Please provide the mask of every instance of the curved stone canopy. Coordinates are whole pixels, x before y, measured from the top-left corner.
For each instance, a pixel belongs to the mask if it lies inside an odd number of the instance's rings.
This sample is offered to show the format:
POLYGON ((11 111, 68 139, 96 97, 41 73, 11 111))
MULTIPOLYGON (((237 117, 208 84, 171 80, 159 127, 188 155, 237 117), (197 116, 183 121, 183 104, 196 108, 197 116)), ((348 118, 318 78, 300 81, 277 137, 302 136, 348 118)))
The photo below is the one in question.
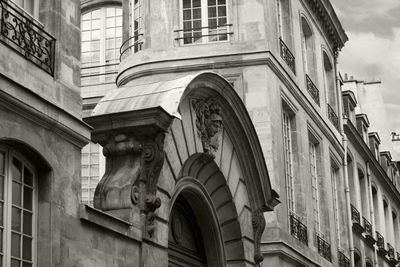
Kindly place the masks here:
MULTIPOLYGON (((172 118, 181 119, 181 114, 179 113, 180 105, 185 98, 190 95, 204 96, 220 98, 224 104, 222 107, 226 114, 224 120, 224 128, 229 130, 237 147, 236 149, 241 153, 242 163, 246 166, 247 172, 246 184, 251 188, 251 195, 254 209, 259 209, 263 211, 273 210, 274 206, 279 203, 278 196, 276 192, 272 190, 267 168, 264 157, 258 137, 251 119, 241 99, 227 81, 219 75, 211 72, 200 72, 175 79, 138 85, 132 83, 116 89, 108 93, 98 104, 93 111, 91 117, 87 119, 88 123, 102 120, 102 118, 109 118, 102 124, 114 124, 108 127, 118 129, 117 121, 135 120, 139 120, 145 116, 143 112, 162 109, 166 115, 172 118)), ((95 126, 92 134, 99 132, 99 128, 95 126)))

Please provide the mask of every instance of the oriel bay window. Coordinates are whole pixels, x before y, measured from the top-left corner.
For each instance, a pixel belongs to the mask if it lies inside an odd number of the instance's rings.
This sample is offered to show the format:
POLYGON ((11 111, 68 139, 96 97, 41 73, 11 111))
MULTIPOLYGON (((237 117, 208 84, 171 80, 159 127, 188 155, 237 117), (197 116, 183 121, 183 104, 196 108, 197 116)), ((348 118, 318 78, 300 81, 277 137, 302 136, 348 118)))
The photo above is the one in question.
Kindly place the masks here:
POLYGON ((182 29, 175 31, 179 34, 176 40, 183 40, 183 44, 207 43, 211 42, 226 41, 229 39, 229 35, 232 34, 229 30, 230 24, 228 24, 227 4, 227 0, 182 0, 181 4, 182 14, 182 29))
POLYGON ((0 266, 24 267, 35 266, 36 220, 36 176, 35 171, 28 162, 15 152, 7 148, 0 147, 0 232, 2 242, 0 244, 0 266))

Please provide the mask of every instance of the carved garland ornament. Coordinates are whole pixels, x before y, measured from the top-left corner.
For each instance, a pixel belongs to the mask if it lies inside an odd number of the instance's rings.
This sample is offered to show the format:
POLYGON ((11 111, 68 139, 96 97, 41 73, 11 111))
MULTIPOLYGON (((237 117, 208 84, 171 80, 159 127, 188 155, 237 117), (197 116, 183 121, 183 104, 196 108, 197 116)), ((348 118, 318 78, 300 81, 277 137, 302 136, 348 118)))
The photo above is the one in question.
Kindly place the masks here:
POLYGON ((198 135, 202 142, 203 150, 204 151, 203 158, 204 161, 209 161, 215 159, 214 153, 218 150, 219 146, 219 137, 222 131, 223 124, 221 114, 221 108, 215 99, 211 98, 206 99, 193 100, 192 105, 194 110, 196 114, 196 126, 198 135))

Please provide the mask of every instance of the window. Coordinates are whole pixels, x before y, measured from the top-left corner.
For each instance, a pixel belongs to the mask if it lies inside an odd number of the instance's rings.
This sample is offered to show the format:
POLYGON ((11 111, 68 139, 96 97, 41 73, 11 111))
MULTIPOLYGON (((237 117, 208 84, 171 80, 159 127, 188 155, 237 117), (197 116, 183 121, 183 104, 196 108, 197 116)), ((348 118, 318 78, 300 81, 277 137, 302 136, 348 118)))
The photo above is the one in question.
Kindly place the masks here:
POLYGON ((82 178, 81 182, 82 190, 82 203, 92 205, 95 189, 102 175, 104 174, 105 170, 104 158, 101 154, 102 150, 100 145, 91 142, 82 149, 81 160, 81 174, 82 178))
POLYGON ((293 159, 292 138, 291 119, 289 115, 286 111, 282 111, 282 115, 284 150, 285 169, 285 173, 287 193, 288 208, 289 212, 295 213, 295 200, 294 189, 293 166, 293 159))
POLYGON ((122 35, 122 9, 118 7, 105 7, 85 13, 82 17, 82 24, 81 62, 81 82, 82 86, 105 83, 114 83, 117 72, 117 68, 119 60, 119 50, 121 45, 122 35))
POLYGON ((129 8, 130 12, 129 15, 130 19, 129 20, 130 36, 129 41, 124 43, 121 49, 121 58, 127 51, 129 55, 130 54, 134 54, 142 49, 143 39, 143 27, 142 0, 129 0, 129 8))
POLYGON ((333 204, 334 212, 336 236, 337 244, 339 248, 340 246, 340 220, 339 216, 340 214, 339 203, 339 199, 340 199, 338 190, 339 186, 339 170, 337 166, 332 165, 331 168, 331 180, 332 186, 333 204))
POLYGON ((335 88, 335 76, 333 67, 330 60, 328 56, 324 51, 323 54, 324 74, 325 89, 327 93, 328 97, 328 103, 335 113, 337 113, 337 98, 335 88))
POLYGON ((184 44, 202 43, 222 41, 228 41, 228 26, 227 5, 226 0, 182 0, 182 18, 183 30, 178 32, 183 32, 183 37, 177 38, 182 39, 184 44))
POLYGON ((305 72, 315 83, 316 79, 315 58, 315 47, 313 34, 310 26, 304 17, 302 17, 301 20, 301 26, 302 34, 301 38, 302 42, 302 49, 304 69, 305 72))
POLYGON ((317 163, 318 161, 318 143, 315 142, 310 140, 309 143, 309 157, 310 171, 312 182, 312 195, 313 209, 314 229, 319 232, 321 231, 320 220, 319 188, 318 169, 317 163))
POLYGON ((1 214, 0 221, 0 232, 3 242, 0 243, 0 265, 5 266, 22 267, 35 266, 36 220, 36 205, 37 201, 36 190, 36 173, 29 163, 15 152, 9 149, 0 148, 0 210, 1 214))
POLYGON ((38 18, 39 8, 39 0, 12 0, 15 4, 21 8, 27 13, 35 18, 38 18))
POLYGON ((279 36, 284 42, 289 49, 293 51, 292 46, 292 34, 290 5, 289 0, 277 0, 278 22, 278 30, 279 36))

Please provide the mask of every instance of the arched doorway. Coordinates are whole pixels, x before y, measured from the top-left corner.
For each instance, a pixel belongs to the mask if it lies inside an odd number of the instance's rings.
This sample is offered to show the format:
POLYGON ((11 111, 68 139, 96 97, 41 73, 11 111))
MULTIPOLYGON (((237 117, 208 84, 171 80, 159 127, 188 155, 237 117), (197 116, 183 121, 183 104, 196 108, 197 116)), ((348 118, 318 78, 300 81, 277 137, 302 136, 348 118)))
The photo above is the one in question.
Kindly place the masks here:
POLYGON ((168 252, 169 258, 168 266, 196 266, 201 267, 206 266, 207 261, 204 248, 204 244, 199 225, 199 223, 189 203, 182 193, 176 200, 170 216, 168 244, 168 252))

